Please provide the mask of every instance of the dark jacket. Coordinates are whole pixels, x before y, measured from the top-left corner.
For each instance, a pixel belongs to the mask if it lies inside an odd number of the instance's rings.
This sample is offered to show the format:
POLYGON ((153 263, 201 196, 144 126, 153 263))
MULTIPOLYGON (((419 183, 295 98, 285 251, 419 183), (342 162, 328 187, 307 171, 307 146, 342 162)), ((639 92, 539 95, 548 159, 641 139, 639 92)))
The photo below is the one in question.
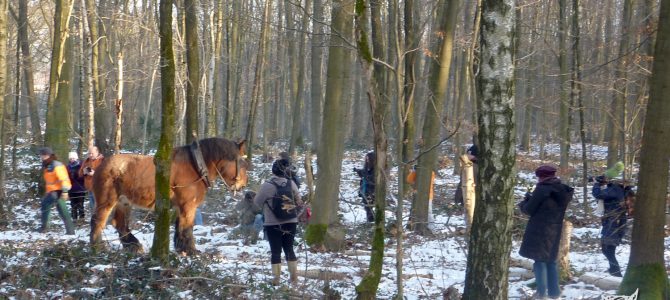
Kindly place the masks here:
POLYGON ((568 205, 572 198, 573 188, 564 184, 558 178, 554 178, 538 183, 533 193, 520 204, 521 211, 530 216, 524 235, 519 254, 524 257, 545 262, 556 261, 558 254, 560 240, 564 216, 568 205))
POLYGON ((360 178, 360 185, 359 196, 369 198, 374 198, 376 182, 375 184, 375 178, 374 169, 362 168, 364 169, 355 169, 355 171, 360 178))
POLYGON ((592 195, 597 199, 603 200, 604 206, 604 213, 601 219, 602 226, 601 235, 601 242, 606 245, 618 245, 620 244, 625 233, 627 219, 624 199, 626 192, 626 188, 618 183, 609 182, 606 186, 601 186, 600 183, 596 183, 592 190, 592 195))
POLYGON ((84 180, 83 176, 79 176, 79 171, 81 167, 81 162, 78 160, 74 162, 69 162, 67 166, 68 173, 72 186, 69 192, 85 192, 86 190, 84 184, 84 180))

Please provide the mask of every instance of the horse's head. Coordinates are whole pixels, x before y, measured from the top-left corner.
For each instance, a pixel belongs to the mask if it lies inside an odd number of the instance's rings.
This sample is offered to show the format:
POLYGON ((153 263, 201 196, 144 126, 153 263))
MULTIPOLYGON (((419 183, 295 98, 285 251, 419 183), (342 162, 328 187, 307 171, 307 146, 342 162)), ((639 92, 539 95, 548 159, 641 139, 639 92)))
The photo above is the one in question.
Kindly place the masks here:
POLYGON ((238 152, 237 157, 235 161, 226 161, 222 166, 222 170, 221 175, 226 184, 231 191, 237 191, 242 189, 246 186, 248 178, 247 175, 248 164, 246 160, 245 149, 246 145, 246 141, 244 140, 236 144, 238 148, 238 152))

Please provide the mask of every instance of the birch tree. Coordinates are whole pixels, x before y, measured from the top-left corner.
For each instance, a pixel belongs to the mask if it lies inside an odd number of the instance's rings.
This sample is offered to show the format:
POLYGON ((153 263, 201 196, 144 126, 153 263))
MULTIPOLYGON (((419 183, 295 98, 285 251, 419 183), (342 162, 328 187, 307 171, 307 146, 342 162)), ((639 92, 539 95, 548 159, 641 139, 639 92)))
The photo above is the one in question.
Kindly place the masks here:
POLYGON ((479 116, 478 141, 479 149, 478 162, 479 172, 476 190, 478 202, 475 209, 474 220, 469 241, 467 266, 463 299, 508 299, 508 270, 511 247, 511 237, 513 206, 513 189, 516 177, 515 168, 516 145, 515 139, 514 96, 514 53, 513 48, 515 5, 515 0, 486 0, 482 1, 480 40, 480 70, 477 80, 479 116))

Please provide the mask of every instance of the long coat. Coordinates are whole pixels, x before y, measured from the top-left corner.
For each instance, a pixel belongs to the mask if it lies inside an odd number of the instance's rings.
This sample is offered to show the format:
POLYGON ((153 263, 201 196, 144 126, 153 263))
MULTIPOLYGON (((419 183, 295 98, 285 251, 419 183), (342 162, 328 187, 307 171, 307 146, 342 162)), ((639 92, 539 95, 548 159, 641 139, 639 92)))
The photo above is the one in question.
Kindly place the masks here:
POLYGON ((520 205, 522 211, 530 216, 524 235, 519 254, 524 257, 545 262, 556 261, 558 254, 563 221, 568 204, 572 198, 573 188, 564 184, 557 178, 553 178, 548 180, 538 183, 532 194, 523 201, 520 205))
POLYGON ((626 228, 627 217, 626 216, 626 209, 624 205, 624 201, 626 190, 621 184, 609 182, 606 186, 602 186, 598 183, 595 184, 592 190, 593 196, 597 199, 603 200, 604 206, 604 213, 601 219, 602 228, 601 233, 601 242, 605 245, 612 245, 616 246, 620 244, 624 235, 626 228))

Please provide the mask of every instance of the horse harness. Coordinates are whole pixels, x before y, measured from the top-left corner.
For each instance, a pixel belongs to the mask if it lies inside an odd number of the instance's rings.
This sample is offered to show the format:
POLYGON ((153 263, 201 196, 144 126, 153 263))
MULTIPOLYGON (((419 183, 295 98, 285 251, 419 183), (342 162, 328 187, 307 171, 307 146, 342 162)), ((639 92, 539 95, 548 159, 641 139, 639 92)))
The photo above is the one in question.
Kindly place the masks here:
MULTIPOLYGON (((189 151, 193 166, 200 176, 199 178, 192 182, 188 184, 184 185, 177 185, 170 187, 174 189, 179 188, 184 188, 196 183, 202 181, 207 189, 212 188, 212 185, 209 176, 209 172, 201 150, 198 141, 194 141, 189 147, 189 151)), ((227 189, 231 191, 231 187, 227 183, 223 176, 219 170, 218 163, 215 169, 217 174, 222 180, 227 189)), ((239 162, 240 157, 235 160, 236 170, 235 177, 232 179, 237 182, 239 178, 240 167, 239 162)))

